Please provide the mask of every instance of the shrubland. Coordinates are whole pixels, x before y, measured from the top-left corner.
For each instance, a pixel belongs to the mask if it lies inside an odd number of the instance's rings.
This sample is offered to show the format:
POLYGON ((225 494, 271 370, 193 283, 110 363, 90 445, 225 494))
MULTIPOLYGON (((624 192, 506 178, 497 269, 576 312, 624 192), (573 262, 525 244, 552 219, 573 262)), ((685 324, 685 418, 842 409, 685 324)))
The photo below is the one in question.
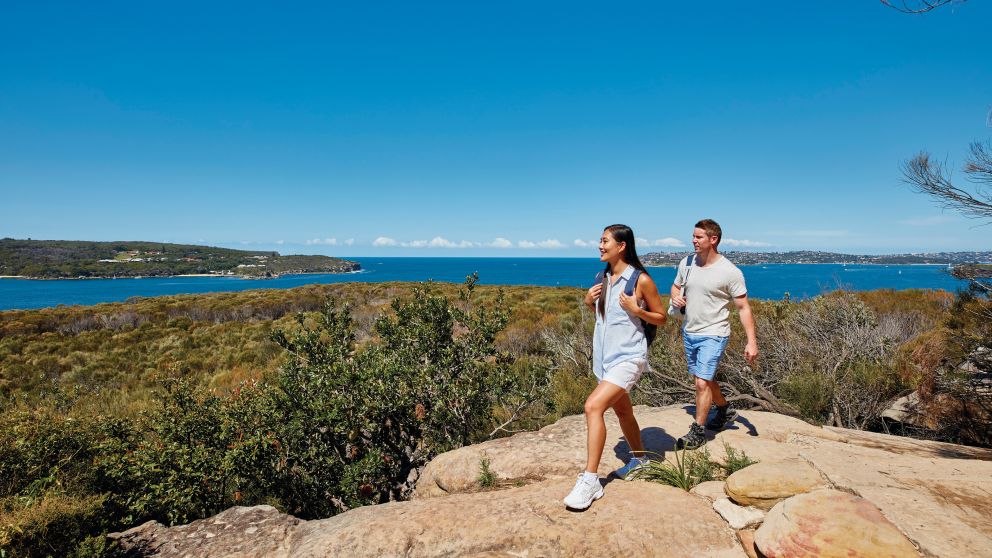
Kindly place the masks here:
MULTIPOLYGON (((325 517, 358 506, 407 498, 421 468, 431 457, 455 447, 548 424, 562 416, 578 413, 595 382, 590 373, 593 316, 581 305, 582 291, 570 288, 477 286, 472 278, 465 285, 359 284, 313 285, 296 289, 137 299, 124 303, 0 313, 0 549, 17 556, 105 555, 113 551, 101 535, 154 518, 170 525, 208 516, 236 504, 268 503, 303 518, 325 517)), ((877 291, 866 293, 831 293, 802 302, 753 301, 762 355, 755 367, 746 367, 738 323, 721 370, 729 396, 738 406, 783 412, 821 423, 875 430, 888 428, 880 413, 893 398, 918 388, 943 424, 950 424, 938 411, 960 418, 955 429, 927 430, 932 437, 983 444, 980 406, 955 390, 971 384, 956 380, 956 366, 989 341, 988 301, 981 293, 954 295, 933 291, 877 291)), ((634 395, 637 404, 691 403, 693 392, 675 326, 662 327, 649 355, 652 369, 634 395)))

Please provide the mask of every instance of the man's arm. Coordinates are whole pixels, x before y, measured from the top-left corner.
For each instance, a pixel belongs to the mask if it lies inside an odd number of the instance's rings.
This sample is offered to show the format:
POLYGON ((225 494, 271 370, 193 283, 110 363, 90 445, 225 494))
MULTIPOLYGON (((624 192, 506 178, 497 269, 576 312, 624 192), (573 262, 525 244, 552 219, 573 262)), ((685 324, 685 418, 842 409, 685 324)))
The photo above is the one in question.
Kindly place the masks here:
POLYGON ((734 302, 738 310, 740 319, 746 333, 747 341, 744 353, 745 360, 752 365, 759 353, 756 337, 756 329, 754 317, 746 294, 734 298, 734 302))

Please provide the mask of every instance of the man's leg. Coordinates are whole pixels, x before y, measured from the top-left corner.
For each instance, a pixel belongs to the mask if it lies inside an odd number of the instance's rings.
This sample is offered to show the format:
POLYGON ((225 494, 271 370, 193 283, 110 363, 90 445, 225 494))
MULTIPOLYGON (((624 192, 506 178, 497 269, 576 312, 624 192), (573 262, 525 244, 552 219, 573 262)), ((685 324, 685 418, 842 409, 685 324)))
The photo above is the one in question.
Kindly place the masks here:
POLYGON ((715 405, 719 407, 727 406, 728 402, 722 394, 720 386, 716 380, 712 380, 707 382, 712 396, 712 400, 715 405))
MULTIPOLYGON (((710 384, 716 384, 716 382, 711 380, 706 380, 697 376, 696 375, 695 379, 696 399, 695 397, 696 406, 695 420, 698 425, 705 425, 707 421, 709 412, 714 399, 713 393, 710 384)), ((715 390, 719 391, 718 385, 715 390)))

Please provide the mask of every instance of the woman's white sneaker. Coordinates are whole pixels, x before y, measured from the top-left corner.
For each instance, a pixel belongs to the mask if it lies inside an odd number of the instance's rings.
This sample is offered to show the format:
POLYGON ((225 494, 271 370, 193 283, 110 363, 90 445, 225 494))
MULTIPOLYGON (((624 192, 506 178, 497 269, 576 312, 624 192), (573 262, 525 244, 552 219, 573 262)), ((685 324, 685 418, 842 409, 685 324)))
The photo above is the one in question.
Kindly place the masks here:
POLYGON ((572 490, 563 500, 566 507, 577 510, 583 510, 587 508, 596 500, 600 498, 604 495, 604 490, 599 481, 598 475, 584 473, 580 473, 576 483, 572 490))

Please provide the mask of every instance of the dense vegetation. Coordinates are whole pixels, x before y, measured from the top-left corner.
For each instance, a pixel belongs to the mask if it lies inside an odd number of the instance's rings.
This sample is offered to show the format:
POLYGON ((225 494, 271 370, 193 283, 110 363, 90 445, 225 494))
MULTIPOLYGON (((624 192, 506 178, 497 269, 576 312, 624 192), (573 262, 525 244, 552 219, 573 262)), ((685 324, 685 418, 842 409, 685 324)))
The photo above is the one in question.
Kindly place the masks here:
POLYGON ((357 263, 324 256, 280 255, 276 252, 247 251, 201 246, 145 242, 105 242, 20 240, 5 238, 0 240, 0 276, 5 275, 44 278, 167 276, 186 274, 229 274, 251 276, 271 276, 289 273, 321 272, 332 273, 359 270, 357 263))
MULTIPOLYGON (((172 524, 210 515, 234 504, 269 503, 301 517, 324 517, 355 506, 406 498, 423 463, 441 451, 514 431, 534 428, 580 411, 593 382, 590 372, 592 317, 580 303, 582 291, 570 288, 474 286, 468 285, 354 284, 312 285, 295 289, 166 297, 92 306, 0 312, 0 548, 19 556, 101 555, 109 551, 102 535, 152 518, 172 524)), ((976 384, 957 365, 974 361, 979 347, 992 345, 988 300, 980 293, 874 291, 867 293, 834 293, 799 303, 754 301, 763 357, 753 369, 744 366, 738 326, 722 370, 730 396, 741 406, 785 412, 813 421, 881 431, 892 426, 880 416, 891 399, 918 388, 930 423, 910 433, 948 440, 987 444, 988 415, 970 389, 976 384)), ((653 370, 635 393, 635 402, 658 404, 692 401, 677 329, 663 327, 650 355, 653 370)))

